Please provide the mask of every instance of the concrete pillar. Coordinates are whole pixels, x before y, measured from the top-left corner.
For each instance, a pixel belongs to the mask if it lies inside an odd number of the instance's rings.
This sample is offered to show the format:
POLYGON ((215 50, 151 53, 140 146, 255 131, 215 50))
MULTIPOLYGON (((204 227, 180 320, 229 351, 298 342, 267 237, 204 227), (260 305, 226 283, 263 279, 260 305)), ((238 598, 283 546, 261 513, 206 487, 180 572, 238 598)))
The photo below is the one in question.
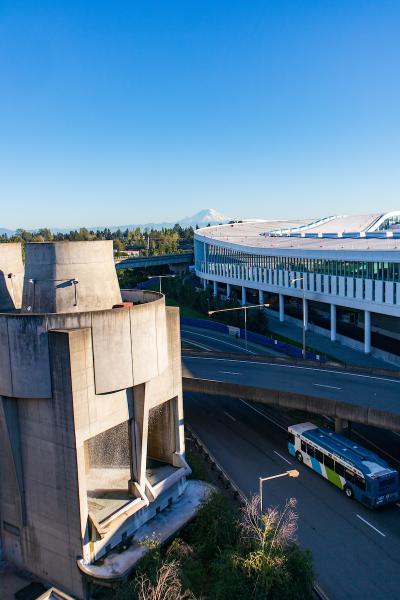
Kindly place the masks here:
POLYGON ((207 287, 207 281, 206 279, 202 279, 203 289, 205 290, 207 287))
POLYGON ((332 304, 330 306, 331 324, 330 337, 331 341, 336 341, 336 305, 332 304))
POLYGON ((306 298, 303 298, 303 326, 306 331, 308 330, 308 302, 306 298))
POLYGON ((227 283, 226 288, 226 294, 227 298, 230 298, 231 294, 231 284, 227 283))
POLYGON ((371 315, 370 311, 365 310, 364 313, 364 352, 368 355, 371 351, 371 315))
POLYGON ((264 304, 264 294, 263 290, 259 290, 259 304, 264 304))
POLYGON ((242 288, 242 297, 241 302, 242 306, 246 305, 246 289, 243 285, 242 288))
POLYGON ((349 422, 346 420, 342 419, 338 417, 335 417, 335 432, 340 434, 341 433, 342 433, 349 428, 349 422))
POLYGON ((283 322, 284 320, 284 298, 283 294, 279 294, 279 318, 280 322, 283 322))
POLYGON ((218 294, 218 285, 217 281, 213 281, 213 295, 215 298, 218 294))

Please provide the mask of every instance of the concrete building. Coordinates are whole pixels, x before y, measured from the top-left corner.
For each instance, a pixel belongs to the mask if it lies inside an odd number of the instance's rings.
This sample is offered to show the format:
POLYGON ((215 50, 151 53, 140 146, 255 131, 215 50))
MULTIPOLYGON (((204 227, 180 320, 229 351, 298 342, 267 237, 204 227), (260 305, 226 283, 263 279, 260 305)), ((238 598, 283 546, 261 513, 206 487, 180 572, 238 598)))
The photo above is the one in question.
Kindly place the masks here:
POLYGON ((178 309, 165 307, 165 298, 159 293, 134 290, 120 292, 113 260, 112 241, 26 244, 24 280, 20 245, 0 244, 0 550, 0 556, 79 599, 86 597, 93 565, 119 544, 128 544, 130 538, 143 524, 184 496, 189 468, 185 460, 182 397, 179 315, 178 309))
POLYGON ((195 232, 195 269, 204 284, 212 283, 214 294, 223 293, 229 297, 234 289, 241 302, 262 303, 266 301, 276 305, 281 322, 285 319, 286 310, 293 299, 299 299, 307 329, 310 309, 320 313, 329 323, 331 341, 337 340, 337 325, 351 322, 363 332, 363 346, 366 353, 371 353, 371 332, 379 333, 384 338, 399 341, 400 335, 400 307, 400 212, 328 217, 314 221, 250 221, 200 229, 195 232))

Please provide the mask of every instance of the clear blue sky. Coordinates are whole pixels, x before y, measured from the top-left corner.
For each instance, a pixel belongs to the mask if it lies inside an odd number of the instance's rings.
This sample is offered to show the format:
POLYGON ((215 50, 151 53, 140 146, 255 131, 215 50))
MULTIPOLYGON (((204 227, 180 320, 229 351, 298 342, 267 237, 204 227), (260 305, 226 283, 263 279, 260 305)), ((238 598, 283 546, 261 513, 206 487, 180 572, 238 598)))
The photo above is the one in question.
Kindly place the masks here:
POLYGON ((263 0, 124 0, 42 0, 38 1, 0 0, 0 227, 22 227, 120 224, 177 219, 211 206, 230 216, 256 217, 303 216, 400 208, 400 2, 380 0, 273 1, 263 0))

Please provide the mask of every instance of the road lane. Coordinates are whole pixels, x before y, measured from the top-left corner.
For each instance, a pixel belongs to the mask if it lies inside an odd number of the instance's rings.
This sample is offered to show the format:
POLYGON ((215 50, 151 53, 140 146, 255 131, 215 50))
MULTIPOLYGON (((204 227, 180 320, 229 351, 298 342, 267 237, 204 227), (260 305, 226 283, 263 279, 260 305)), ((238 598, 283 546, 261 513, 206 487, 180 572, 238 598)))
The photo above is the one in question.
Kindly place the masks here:
MULTIPOLYGON (((370 511, 354 501, 348 500, 342 492, 304 466, 295 464, 302 474, 298 479, 284 478, 265 485, 264 496, 269 505, 282 505, 288 497, 295 496, 298 501, 300 543, 312 550, 318 579, 329 597, 339 600, 357 600, 367 598, 378 600, 399 597, 400 583, 400 573, 398 559, 400 548, 400 511, 394 507, 378 512, 370 511)), ((185 412, 187 421, 242 490, 247 494, 256 493, 258 489, 258 477, 280 473, 288 468, 286 461, 292 460, 286 449, 286 433, 261 416, 266 407, 251 404, 257 410, 252 410, 243 402, 223 397, 213 398, 196 394, 185 394, 185 412)))
POLYGON ((338 371, 309 366, 269 363, 268 359, 256 361, 241 359, 189 356, 183 356, 183 376, 233 383, 237 383, 237 375, 233 376, 228 372, 240 373, 245 379, 246 385, 260 387, 265 387, 282 391, 293 392, 352 403, 366 407, 375 407, 394 412, 400 412, 400 379, 348 372, 344 370, 338 371))

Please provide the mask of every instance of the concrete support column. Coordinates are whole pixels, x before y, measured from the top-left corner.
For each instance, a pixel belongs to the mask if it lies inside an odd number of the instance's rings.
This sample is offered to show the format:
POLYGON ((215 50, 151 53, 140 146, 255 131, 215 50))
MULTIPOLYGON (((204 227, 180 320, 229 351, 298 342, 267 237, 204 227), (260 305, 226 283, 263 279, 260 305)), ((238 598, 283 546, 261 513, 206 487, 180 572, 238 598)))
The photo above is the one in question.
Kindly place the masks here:
POLYGON ((218 285, 217 281, 214 280, 213 283, 213 295, 215 298, 218 294, 218 285))
POLYGON ((303 297, 303 326, 306 332, 308 329, 308 303, 307 299, 303 297))
POLYGON ((364 352, 368 355, 371 351, 371 315, 370 311, 365 310, 364 313, 364 352))
POLYGON ((330 336, 331 341, 336 341, 336 305, 332 304, 330 306, 331 323, 330 336))
POLYGON ((335 417, 335 432, 340 434, 341 433, 342 433, 349 428, 349 422, 346 420, 342 419, 338 417, 335 417))
POLYGON ((206 279, 202 279, 203 289, 205 290, 207 287, 207 281, 206 279))
POLYGON ((227 283, 226 288, 226 294, 227 298, 230 298, 231 294, 231 284, 227 283))
POLYGON ((242 306, 246 305, 246 289, 243 285, 242 288, 242 295, 241 302, 242 306))
POLYGON ((280 322, 283 322, 284 320, 284 298, 283 294, 279 294, 279 318, 280 322))
POLYGON ((263 290, 259 290, 259 304, 264 304, 264 294, 263 290))

